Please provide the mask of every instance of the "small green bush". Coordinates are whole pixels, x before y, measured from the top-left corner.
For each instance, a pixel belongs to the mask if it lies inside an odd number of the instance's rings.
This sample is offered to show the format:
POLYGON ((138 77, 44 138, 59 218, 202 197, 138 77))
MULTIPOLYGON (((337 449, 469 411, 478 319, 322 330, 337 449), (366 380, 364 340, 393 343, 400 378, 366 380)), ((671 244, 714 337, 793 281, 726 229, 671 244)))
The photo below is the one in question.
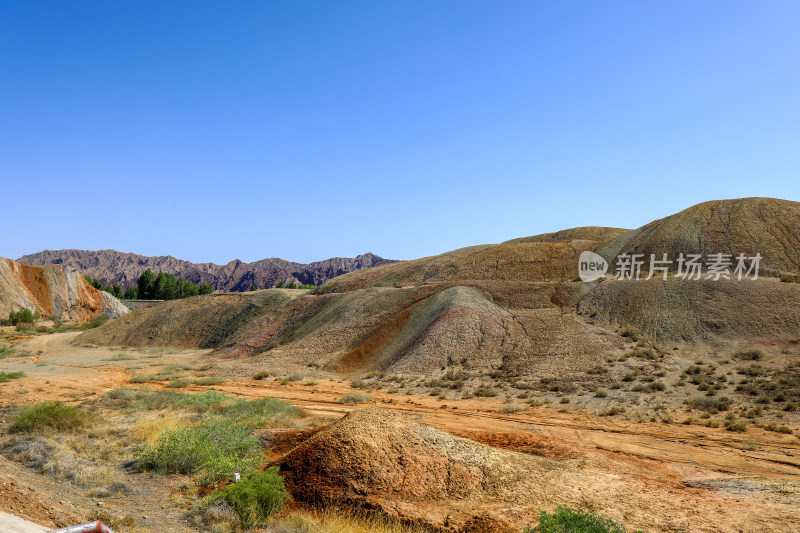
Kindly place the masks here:
POLYGON ((14 379, 17 379, 25 377, 25 372, 20 371, 16 372, 6 372, 0 371, 0 383, 8 382, 14 379))
POLYGON ((478 387, 473 391, 474 396, 481 397, 493 397, 497 396, 497 391, 492 388, 488 387, 478 387))
POLYGON ((255 380, 261 380, 266 379, 270 377, 270 373, 266 371, 261 371, 254 375, 253 378, 255 380))
POLYGON ((129 381, 131 383, 146 383, 152 381, 157 381, 160 379, 158 376, 146 374, 138 374, 131 377, 129 381))
POLYGON ((122 387, 111 390, 106 393, 106 397, 111 399, 118 400, 122 400, 131 401, 137 399, 137 394, 135 390, 128 388, 122 387))
POLYGON ((610 519, 587 512, 575 511, 565 506, 558 506, 556 512, 552 514, 542 511, 539 518, 539 524, 534 528, 526 528, 523 533, 625 533, 625 529, 621 525, 610 519))
POLYGON ((203 378, 194 381, 195 384, 205 386, 216 385, 224 383, 228 380, 224 377, 216 376, 212 376, 203 378))
POLYGON ((225 404, 230 404, 236 401, 236 399, 222 392, 214 390, 210 390, 204 392, 183 397, 177 404, 180 406, 193 408, 199 412, 204 412, 209 410, 213 407, 223 408, 225 404))
POLYGON ((279 476, 277 467, 273 467, 265 471, 256 471, 251 473, 238 482, 233 483, 215 491, 209 498, 208 503, 223 499, 238 515, 243 525, 249 527, 261 523, 272 514, 281 512, 284 506, 291 498, 284 485, 283 479, 279 476))
POLYGON ((84 329, 93 329, 98 327, 106 323, 109 319, 107 315, 100 315, 82 323, 81 326, 84 329))
POLYGON ((762 350, 756 349, 745 350, 739 351, 733 354, 733 357, 739 359, 743 360, 758 361, 764 359, 764 354, 762 350))
POLYGON ((216 419, 196 426, 166 430, 153 445, 146 445, 140 454, 140 458, 147 467, 160 474, 178 473, 187 474, 203 471, 202 484, 209 485, 231 476, 236 472, 244 472, 256 468, 260 462, 260 442, 252 433, 251 426, 224 419, 216 419))
POLYGON ((635 342, 641 339, 641 331, 637 328, 633 326, 626 326, 620 330, 619 334, 620 336, 629 338, 635 342))
POLYGON ((365 403, 371 401, 372 397, 370 395, 358 393, 347 393, 340 398, 339 403, 346 404, 354 404, 365 403))
POLYGON ((8 319, 2 321, 2 325, 13 326, 17 326, 26 324, 31 326, 35 323, 36 316, 30 309, 24 308, 17 312, 10 311, 8 319))
POLYGON ((718 412, 729 410, 732 402, 729 398, 722 396, 724 397, 698 397, 689 399, 686 403, 690 408, 708 412, 714 414, 718 412))
POLYGON ((525 410, 525 406, 522 405, 509 403, 504 405, 500 409, 500 413, 505 414, 511 414, 521 412, 525 410))
POLYGON ((17 413, 16 419, 9 428, 10 433, 35 432, 48 427, 59 431, 71 430, 90 425, 92 419, 89 414, 74 407, 66 405, 59 401, 52 402, 41 402, 21 408, 17 413))

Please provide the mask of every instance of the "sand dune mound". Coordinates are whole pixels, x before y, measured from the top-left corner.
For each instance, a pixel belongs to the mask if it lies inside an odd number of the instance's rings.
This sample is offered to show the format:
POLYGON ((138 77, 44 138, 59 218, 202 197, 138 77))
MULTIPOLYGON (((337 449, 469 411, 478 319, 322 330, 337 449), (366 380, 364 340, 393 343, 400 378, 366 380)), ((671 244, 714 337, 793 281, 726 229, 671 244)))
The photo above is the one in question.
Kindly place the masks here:
POLYGON ((598 252, 611 261, 620 253, 643 254, 649 258, 651 253, 661 258, 663 253, 667 253, 669 259, 676 259, 680 253, 714 254, 720 253, 737 255, 741 253, 752 256, 759 252, 763 258, 761 265, 761 274, 776 276, 783 273, 800 273, 800 203, 768 198, 743 198, 745 199, 710 201, 696 205, 678 213, 650 223, 636 230, 621 236, 599 248, 598 252))
POLYGON ((110 294, 95 289, 74 269, 60 265, 48 265, 40 267, 26 265, 0 257, 0 317, 7 317, 9 312, 26 308, 33 311, 38 310, 44 318, 54 314, 63 320, 85 320, 104 314, 113 319, 128 313, 128 309, 110 294))
POLYGON ((536 242, 559 242, 582 241, 595 241, 599 243, 604 243, 621 236, 632 230, 620 228, 593 226, 586 227, 578 227, 526 237, 513 239, 503 242, 506 244, 536 242))
POLYGON ((575 241, 571 242, 533 242, 477 246, 460 249, 440 255, 409 261, 398 262, 340 276, 321 287, 320 292, 347 292, 361 288, 379 286, 401 286, 472 280, 517 281, 531 282, 574 277, 576 273, 578 258, 581 252, 594 248, 598 244, 593 241, 575 241))
POLYGON ((270 312, 292 298, 288 291, 273 290, 238 294, 214 294, 169 301, 143 307, 119 319, 82 334, 75 339, 75 343, 84 343, 141 347, 148 346, 164 346, 182 348, 211 348, 220 344, 245 324, 262 314, 270 312))
POLYGON ((671 278, 667 280, 653 279, 645 281, 619 280, 606 281, 593 288, 580 302, 581 311, 596 314, 596 319, 608 325, 634 325, 652 339, 692 343, 701 342, 715 344, 748 340, 767 340, 796 341, 800 336, 800 284, 782 283, 774 279, 766 279, 737 281, 687 280, 671 278))

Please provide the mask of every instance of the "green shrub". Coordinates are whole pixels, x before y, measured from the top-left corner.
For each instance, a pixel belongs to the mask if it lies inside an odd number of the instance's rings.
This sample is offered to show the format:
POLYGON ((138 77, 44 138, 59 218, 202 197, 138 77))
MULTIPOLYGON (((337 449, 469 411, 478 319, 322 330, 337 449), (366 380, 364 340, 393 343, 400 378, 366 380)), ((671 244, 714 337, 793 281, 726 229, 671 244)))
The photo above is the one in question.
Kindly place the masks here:
POLYGON ((195 380, 194 384, 206 386, 212 385, 217 385, 226 382, 227 380, 226 378, 218 376, 211 376, 195 380))
POLYGON ((745 360, 756 361, 764 359, 764 354, 762 350, 756 349, 750 349, 746 350, 739 351, 733 354, 733 357, 738 359, 745 360))
POLYGON ((641 331, 637 328, 633 326, 626 326, 620 330, 619 334, 620 336, 629 338, 635 342, 641 339, 641 331))
POLYGON ((254 375, 253 378, 255 380, 261 380, 266 379, 270 377, 270 373, 266 371, 261 371, 254 375))
POLYGON ((160 378, 158 376, 146 374, 138 374, 131 377, 129 381, 131 383, 146 383, 152 381, 158 381, 160 378))
POLYGON ((238 400, 222 392, 214 390, 211 390, 192 395, 188 395, 182 398, 177 404, 180 406, 193 408, 199 412, 206 412, 214 406, 221 408, 226 404, 230 404, 238 400))
POLYGON ((745 423, 736 421, 732 419, 725 422, 725 427, 727 431, 736 432, 747 432, 747 427, 745 423))
POLYGON ((488 387, 481 386, 474 390, 473 394, 478 397, 493 397, 497 396, 497 391, 492 388, 488 387))
POLYGON ((278 474, 278 467, 273 467, 265 471, 256 471, 251 473, 238 482, 233 483, 215 491, 209 498, 209 503, 219 500, 224 500, 238 515, 243 525, 249 527, 261 523, 272 514, 281 512, 285 503, 291 499, 282 479, 278 474))
POLYGON ((10 311, 8 319, 2 321, 2 325, 13 326, 25 325, 26 324, 31 326, 35 323, 36 316, 30 309, 24 308, 17 312, 10 311))
POLYGON ((25 377, 25 373, 21 371, 15 372, 6 372, 0 371, 0 383, 7 382, 11 381, 11 380, 20 378, 25 377))
POLYGON ((504 405, 500 409, 500 413, 505 414, 511 414, 521 412, 525 410, 525 406, 522 405, 509 403, 504 405))
POLYGON ((107 315, 100 315, 82 323, 81 326, 84 329, 93 329, 98 327, 106 323, 109 319, 107 315))
POLYGON ((137 399, 137 394, 135 390, 128 388, 123 387, 119 388, 113 389, 106 393, 106 397, 111 399, 131 401, 137 399))
POLYGON ((71 406, 66 405, 59 401, 52 402, 41 402, 21 408, 17 413, 16 419, 9 428, 9 432, 14 433, 39 431, 45 428, 50 428, 60 431, 65 431, 87 426, 91 423, 91 416, 87 413, 71 406))
POLYGON ((202 484, 213 484, 232 475, 236 472, 244 472, 256 468, 260 462, 260 441, 253 435, 250 425, 236 423, 235 421, 217 418, 199 425, 186 428, 167 429, 153 445, 146 445, 140 454, 140 458, 145 465, 157 473, 164 474, 176 473, 187 474, 203 471, 202 484))
POLYGON ((534 528, 526 528, 523 533, 625 533, 625 529, 613 520, 587 512, 575 511, 565 506, 558 506, 556 512, 552 514, 542 511, 539 518, 539 524, 534 528))
POLYGON ((368 402, 372 400, 372 398, 370 395, 358 393, 347 393, 340 398, 339 403, 346 404, 356 404, 368 402))
POLYGON ((729 411, 731 404, 731 400, 725 396, 717 398, 713 397, 698 397, 689 399, 686 403, 690 408, 708 412, 714 414, 721 411, 729 411))

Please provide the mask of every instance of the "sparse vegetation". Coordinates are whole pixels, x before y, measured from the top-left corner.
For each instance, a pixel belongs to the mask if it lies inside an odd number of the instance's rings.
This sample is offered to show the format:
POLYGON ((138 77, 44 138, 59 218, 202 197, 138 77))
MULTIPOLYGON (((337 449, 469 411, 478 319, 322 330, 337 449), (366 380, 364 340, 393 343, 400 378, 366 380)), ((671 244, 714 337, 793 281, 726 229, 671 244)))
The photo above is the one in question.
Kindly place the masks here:
POLYGON ((33 326, 39 315, 39 311, 33 312, 30 309, 24 308, 17 312, 11 311, 7 319, 0 321, 0 325, 7 326, 33 326))
POLYGON ((340 398, 339 403, 346 404, 355 404, 370 402, 373 398, 369 395, 360 393, 347 393, 340 398))
POLYGON ((762 350, 756 349, 750 349, 748 350, 739 351, 733 354, 733 357, 742 360, 755 361, 759 361, 764 358, 764 354, 762 350))
POLYGON ((498 394, 496 390, 490 387, 483 386, 476 388, 473 392, 474 396, 479 397, 494 397, 498 394))
POLYGON ((0 371, 0 383, 8 382, 15 379, 19 379, 25 377, 25 372, 21 371, 13 372, 8 372, 0 371))
POLYGON ((526 528, 523 533, 625 533, 625 529, 618 523, 610 519, 588 512, 575 511, 565 506, 558 506, 557 510, 552 514, 542 511, 539 518, 539 524, 533 528, 526 528))
POLYGON ((259 440, 252 434, 251 426, 225 419, 216 419, 195 426, 166 429, 154 445, 146 445, 140 454, 140 458, 147 467, 160 474, 178 473, 187 474, 203 471, 202 484, 212 484, 231 476, 236 472, 247 472, 256 468, 261 461, 259 440))
POLYGON ((66 405, 58 401, 54 402, 42 402, 23 407, 18 411, 15 419, 9 428, 9 433, 20 433, 38 431, 49 429, 60 431, 69 431, 88 426, 93 418, 90 414, 75 407, 66 405))
POLYGON ((265 471, 256 471, 249 474, 240 481, 216 490, 203 504, 207 506, 212 505, 217 502, 225 502, 238 516, 242 524, 247 528, 261 523, 271 515, 281 512, 284 506, 291 498, 285 487, 282 479, 278 474, 277 467, 273 467, 265 471))

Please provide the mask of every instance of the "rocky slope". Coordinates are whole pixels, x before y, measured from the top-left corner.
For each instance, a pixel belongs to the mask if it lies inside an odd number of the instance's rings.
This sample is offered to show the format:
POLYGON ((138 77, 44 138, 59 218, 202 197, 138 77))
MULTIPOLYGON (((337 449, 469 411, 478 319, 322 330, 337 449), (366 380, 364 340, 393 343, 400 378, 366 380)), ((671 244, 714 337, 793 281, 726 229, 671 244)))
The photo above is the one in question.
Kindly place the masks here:
POLYGON ((665 252, 669 259, 675 259, 680 254, 725 254, 753 256, 758 253, 763 257, 760 268, 761 275, 800 274, 800 203, 770 198, 744 198, 742 199, 711 201, 698 204, 676 214, 652 222, 625 234, 599 247, 596 251, 610 261, 620 253, 643 254, 648 259, 652 253, 659 259, 665 252))
POLYGON ((454 533, 513 533, 534 525, 541 510, 553 511, 557 505, 599 511, 629 525, 628 531, 670 532, 675 531, 722 532, 755 531, 774 532, 791 530, 800 514, 790 500, 777 504, 758 499, 759 508, 768 508, 754 530, 751 510, 754 503, 748 496, 690 488, 670 468, 632 458, 629 462, 609 461, 610 457, 589 452, 575 458, 540 457, 541 449, 528 454, 500 449, 455 436, 420 422, 421 417, 386 409, 370 408, 353 411, 332 425, 307 432, 304 439, 275 461, 295 501, 318 506, 347 506, 378 511, 401 520, 430 527, 434 531, 454 533))
POLYGON ((46 250, 18 258, 19 262, 31 265, 59 264, 69 266, 98 279, 108 286, 118 283, 124 288, 136 285, 139 276, 147 267, 156 273, 162 271, 189 279, 196 283, 210 283, 215 290, 230 292, 248 291, 254 285, 258 288, 274 287, 278 282, 319 285, 344 273, 393 262, 369 253, 352 258, 332 258, 322 261, 305 264, 291 262, 278 258, 270 258, 250 263, 235 260, 223 265, 211 263, 194 263, 169 256, 151 257, 108 250, 91 251, 85 250, 46 250))
POLYGON ((89 285, 77 270, 63 265, 52 265, 41 267, 22 264, 9 259, 0 258, 0 317, 6 317, 10 311, 17 311, 23 308, 40 311, 43 318, 55 314, 63 320, 86 320, 102 314, 115 318, 126 314, 128 310, 116 298, 89 285))
MULTIPOLYGON (((293 298, 278 299, 247 314, 234 328, 222 328, 212 345, 191 323, 226 323, 242 304, 203 297, 140 309, 127 318, 81 336, 85 342, 151 346, 214 347, 218 356, 233 359, 250 356, 241 370, 243 377, 259 370, 289 372, 314 367, 339 375, 360 376, 375 372, 430 376, 453 372, 502 372, 526 378, 583 379, 589 369, 621 355, 629 341, 618 334, 618 328, 634 326, 653 342, 684 343, 708 348, 779 344, 800 339, 800 315, 796 304, 800 285, 763 276, 764 272, 789 269, 794 259, 791 251, 800 230, 800 219, 791 218, 799 203, 750 199, 707 203, 630 232, 607 243, 591 240, 569 240, 565 242, 521 242, 465 248, 437 256, 387 264, 337 277, 309 294, 296 291, 293 298), (670 245, 674 248, 700 242, 704 251, 725 242, 728 250, 749 253, 760 250, 768 264, 758 281, 663 280, 576 282, 578 259, 582 251, 617 248, 646 251, 670 245)), ((599 236, 594 230, 571 232, 572 237, 599 236)))

